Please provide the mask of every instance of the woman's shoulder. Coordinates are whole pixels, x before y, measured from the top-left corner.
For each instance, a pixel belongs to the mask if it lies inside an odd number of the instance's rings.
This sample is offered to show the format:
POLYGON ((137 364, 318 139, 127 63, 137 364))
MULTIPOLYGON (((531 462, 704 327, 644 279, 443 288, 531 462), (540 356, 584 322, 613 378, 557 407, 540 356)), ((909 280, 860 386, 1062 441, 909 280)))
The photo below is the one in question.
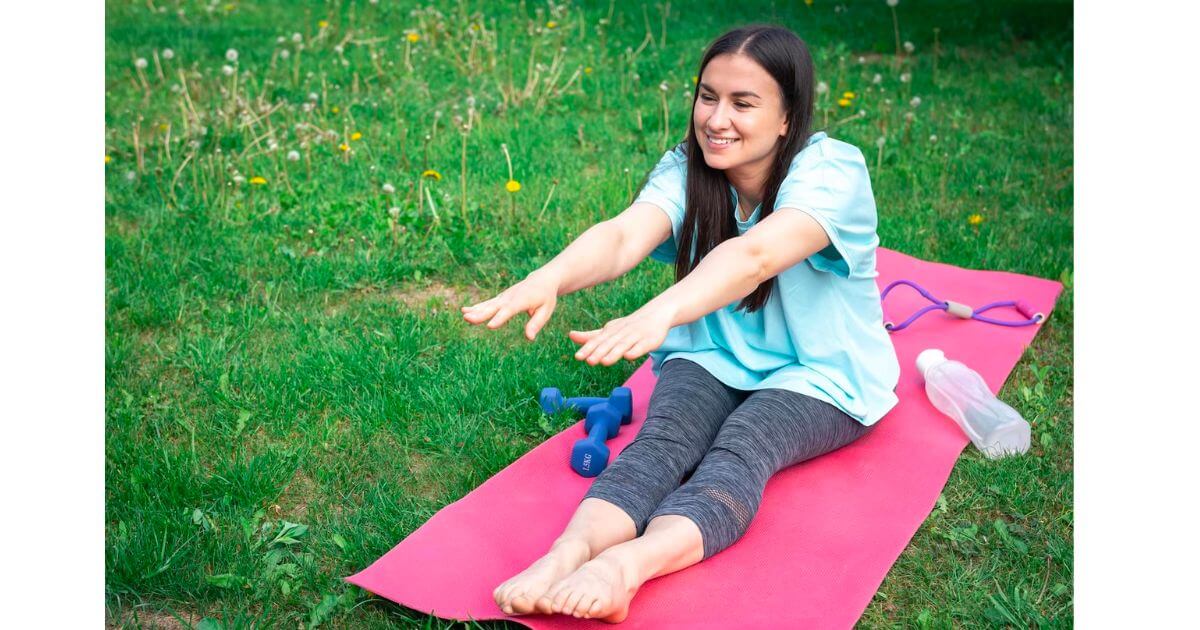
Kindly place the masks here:
POLYGON ((795 155, 789 168, 789 175, 817 171, 834 166, 842 166, 851 165, 860 167, 865 170, 866 164, 862 151, 856 146, 850 143, 830 137, 824 131, 819 131, 811 135, 804 148, 795 155))

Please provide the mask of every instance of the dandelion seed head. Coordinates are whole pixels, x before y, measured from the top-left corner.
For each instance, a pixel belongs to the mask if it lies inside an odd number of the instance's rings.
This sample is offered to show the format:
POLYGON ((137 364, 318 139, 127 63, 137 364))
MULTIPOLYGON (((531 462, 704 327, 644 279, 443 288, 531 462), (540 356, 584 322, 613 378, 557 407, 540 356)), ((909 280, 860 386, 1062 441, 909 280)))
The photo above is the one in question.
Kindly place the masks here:
POLYGON ((344 47, 341 45, 336 45, 333 50, 334 50, 335 54, 340 55, 344 54, 344 47))
POLYGON ((476 104, 476 100, 474 96, 469 96, 465 99, 467 105, 469 109, 473 109, 476 104))
POLYGON ((882 148, 886 143, 886 137, 884 136, 880 136, 876 141, 875 143, 878 148, 882 148))
POLYGON ((864 64, 865 62, 866 61, 864 56, 860 56, 857 58, 857 62, 860 64, 864 64))
POLYGON ((440 110, 436 110, 434 114, 435 118, 435 119, 439 119, 443 116, 443 112, 440 110))
POLYGON ((171 48, 166 48, 161 51, 161 55, 162 59, 166 60, 170 60, 174 58, 174 52, 171 48))
POLYGON ((393 206, 388 209, 388 213, 393 220, 398 219, 401 211, 400 207, 393 206))
POLYGON ((238 54, 237 50, 231 48, 226 51, 225 56, 226 60, 232 63, 238 61, 238 54))
POLYGON ((137 173, 133 170, 125 172, 125 179, 130 182, 135 181, 137 177, 137 173))
POLYGON ((816 91, 819 94, 824 94, 829 91, 829 87, 827 83, 823 81, 817 82, 816 91))
POLYGON ((280 45, 284 44, 286 42, 286 38, 285 37, 281 35, 276 38, 276 43, 280 45))
POLYGON ((872 84, 880 84, 882 81, 882 75, 878 73, 875 73, 872 79, 872 84))
POLYGON ((382 186, 382 191, 387 194, 392 194, 396 192, 395 187, 390 183, 384 183, 382 186))
POLYGON ((294 32, 291 37, 291 41, 294 43, 300 43, 304 40, 302 36, 299 32, 294 32))
POLYGON ((910 54, 914 52, 915 48, 914 44, 910 41, 905 41, 903 44, 903 48, 905 52, 910 54))
POLYGON ((669 84, 665 81, 664 81, 659 84, 659 89, 665 92, 669 90, 669 84))
POLYGON ((911 74, 906 72, 907 73, 902 73, 899 78, 899 79, 902 83, 906 83, 910 81, 911 77, 911 74))
POLYGON ((300 157, 300 152, 294 149, 287 152, 286 159, 289 161, 299 161, 300 157))
POLYGON ((283 59, 287 59, 291 56, 289 51, 285 49, 280 51, 280 58, 283 59))
POLYGON ((233 182, 237 184, 242 184, 246 182, 246 178, 239 174, 233 176, 233 182))
POLYGON ((931 134, 929 137, 929 141, 932 143, 936 143, 938 140, 938 136, 935 134, 931 134))
POLYGON ((914 108, 919 107, 922 102, 921 98, 918 96, 914 96, 910 101, 910 105, 914 108))
POLYGON ((891 7, 895 7, 899 4, 899 0, 886 0, 886 2, 887 6, 891 7))
POLYGON ((915 115, 913 112, 909 111, 907 112, 906 112, 904 116, 905 120, 910 122, 915 119, 915 115))
POLYGON ((234 67, 227 65, 223 65, 221 69, 222 73, 226 76, 230 76, 234 74, 234 67))
POLYGON ((306 102, 302 104, 302 110, 305 112, 309 112, 313 111, 314 108, 314 104, 310 102, 306 102))
POLYGON ((135 67, 139 69, 143 69, 147 68, 148 64, 147 60, 144 58, 137 58, 134 63, 135 67))

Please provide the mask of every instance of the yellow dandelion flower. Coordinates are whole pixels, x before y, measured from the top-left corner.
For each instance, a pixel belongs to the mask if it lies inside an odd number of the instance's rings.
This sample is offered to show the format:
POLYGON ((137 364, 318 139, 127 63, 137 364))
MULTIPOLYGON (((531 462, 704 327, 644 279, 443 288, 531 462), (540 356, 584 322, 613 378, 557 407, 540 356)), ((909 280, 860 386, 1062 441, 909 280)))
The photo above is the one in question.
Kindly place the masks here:
POLYGON ((351 134, 350 139, 353 141, 357 141, 362 139, 363 135, 361 132, 356 131, 351 134))
POLYGON ((838 105, 842 107, 849 107, 852 103, 851 99, 844 97, 838 100, 838 105))
POLYGON ((590 75, 593 71, 592 67, 588 66, 590 67, 585 67, 584 72, 586 75, 590 75))
POLYGON ((968 223, 973 226, 977 226, 983 223, 984 219, 982 215, 977 213, 969 216, 967 220, 968 223))
POLYGON ((435 179, 440 181, 443 178, 441 174, 435 170, 431 169, 426 169, 421 175, 422 177, 426 177, 435 179))
POLYGON ((478 24, 471 24, 470 28, 471 28, 472 31, 478 31, 480 27, 479 26, 478 24))
POLYGON ((813 4, 813 0, 804 0, 805 4, 808 6, 812 6, 813 4))
POLYGON ((328 22, 325 20, 320 20, 317 24, 320 29, 324 29, 328 26, 328 22))
POLYGON ((252 185, 259 185, 259 186, 267 184, 267 180, 261 176, 255 176, 249 179, 249 183, 252 185))
POLYGON ((546 28, 549 29, 553 29, 557 27, 557 22, 555 21, 548 21, 546 24, 546 28))
POLYGON ((521 184, 515 180, 510 180, 506 183, 505 187, 508 192, 513 193, 518 192, 521 188, 521 184))
POLYGON ((224 10, 227 12, 231 12, 235 10, 236 6, 235 4, 230 3, 224 5, 224 10))
POLYGON ((330 113, 336 114, 340 113, 340 107, 339 107, 335 105, 331 107, 330 111, 332 112, 330 113))
POLYGON ((692 79, 692 83, 694 84, 698 83, 698 76, 693 76, 692 79))
POLYGON ((346 143, 342 143, 337 147, 343 152, 349 152, 350 150, 350 146, 346 143))
POLYGON ((106 154, 104 157, 104 163, 107 164, 111 162, 111 156, 110 156, 106 154))
POLYGON ((406 37, 407 41, 414 43, 420 40, 420 35, 416 33, 408 33, 406 37))
POLYGON ((856 94, 854 92, 850 91, 845 91, 843 94, 843 98, 846 99, 852 99, 856 98, 856 94))
POLYGON ((169 125, 165 123, 162 123, 158 125, 158 129, 165 132, 169 129, 169 125))

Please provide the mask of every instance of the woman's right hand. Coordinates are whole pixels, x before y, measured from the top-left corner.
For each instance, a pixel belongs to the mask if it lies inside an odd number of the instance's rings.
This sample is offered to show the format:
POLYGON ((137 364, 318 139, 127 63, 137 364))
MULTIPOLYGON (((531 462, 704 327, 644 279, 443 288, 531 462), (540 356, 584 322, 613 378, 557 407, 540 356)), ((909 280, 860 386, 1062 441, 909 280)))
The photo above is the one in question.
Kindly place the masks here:
POLYGON ((487 328, 494 329, 502 325, 518 312, 527 312, 531 317, 525 328, 525 336, 532 341, 544 325, 556 307, 558 282, 548 275, 539 273, 535 271, 520 282, 510 287, 491 299, 469 306, 462 307, 463 316, 466 321, 476 325, 487 320, 487 328))

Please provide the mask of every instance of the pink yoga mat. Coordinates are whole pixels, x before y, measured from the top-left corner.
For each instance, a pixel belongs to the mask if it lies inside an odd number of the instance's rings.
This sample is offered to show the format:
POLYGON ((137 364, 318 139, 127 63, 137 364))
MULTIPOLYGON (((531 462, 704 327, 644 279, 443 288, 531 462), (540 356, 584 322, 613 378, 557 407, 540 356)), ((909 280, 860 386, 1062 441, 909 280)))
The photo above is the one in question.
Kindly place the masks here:
MULTIPOLYGON (((624 628, 849 628, 859 618, 897 557, 931 510, 968 438, 952 420, 938 413, 928 401, 914 363, 918 351, 935 346, 981 373, 993 391, 998 391, 1039 328, 998 326, 933 312, 892 336, 900 361, 899 404, 864 438, 836 451, 778 472, 768 483, 761 506, 744 537, 727 549, 697 565, 646 583, 633 600, 624 628)), ((569 450, 583 432, 578 424, 543 442, 457 502, 448 505, 372 565, 346 580, 391 601, 440 617, 460 620, 508 618, 536 629, 609 625, 562 615, 505 615, 491 599, 494 588, 544 554, 550 542, 560 533, 593 480, 575 475, 568 466, 569 450)), ((921 260, 889 250, 878 250, 879 287, 899 278, 918 282, 940 298, 977 306, 996 300, 1023 299, 1049 317, 1061 288, 1060 283, 1011 273, 968 270, 921 260)), ((625 382, 634 392, 634 420, 609 442, 614 458, 633 438, 643 421, 655 380, 648 360, 625 382)), ((929 302, 902 286, 887 297, 885 318, 898 322, 929 302)), ((987 314, 1002 319, 1010 314, 998 309, 987 314)))

